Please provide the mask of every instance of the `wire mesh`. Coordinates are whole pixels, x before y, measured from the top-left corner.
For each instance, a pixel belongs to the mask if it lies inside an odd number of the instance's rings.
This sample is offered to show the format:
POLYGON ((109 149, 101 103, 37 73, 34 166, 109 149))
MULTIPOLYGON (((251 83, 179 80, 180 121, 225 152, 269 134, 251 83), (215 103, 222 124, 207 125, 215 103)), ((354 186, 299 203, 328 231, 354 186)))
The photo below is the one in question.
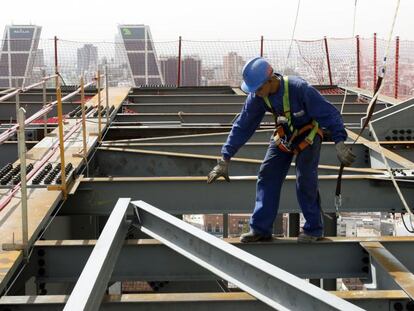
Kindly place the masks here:
MULTIPOLYGON (((103 73, 107 67, 111 86, 146 86, 151 85, 176 86, 179 80, 181 86, 203 86, 226 85, 236 87, 240 85, 242 68, 247 60, 260 55, 261 40, 243 41, 207 41, 181 40, 181 68, 178 67, 179 51, 179 41, 157 42, 150 40, 124 40, 118 39, 113 42, 80 42, 58 39, 57 44, 57 54, 58 70, 65 84, 77 85, 81 74, 88 83, 95 77, 98 68, 103 73)), ((356 38, 327 38, 328 52, 323 39, 310 41, 296 40, 263 40, 264 57, 268 59, 278 73, 301 76, 312 84, 326 85, 330 83, 327 57, 329 57, 333 85, 357 86, 357 53, 356 38)), ((40 40, 2 40, 0 54, 0 88, 26 85, 39 81, 43 76, 55 73, 55 39, 42 39, 40 40)), ((398 98, 406 98, 414 95, 414 48, 414 41, 400 41, 399 55, 398 82, 395 78, 395 40, 393 40, 389 51, 385 83, 382 93, 389 96, 394 96, 398 85, 398 98)), ((359 68, 361 88, 374 90, 374 38, 359 38, 360 64, 359 68)), ((377 72, 381 66, 387 43, 384 39, 377 39, 377 72)), ((53 86, 54 81, 50 80, 47 86, 53 86)))

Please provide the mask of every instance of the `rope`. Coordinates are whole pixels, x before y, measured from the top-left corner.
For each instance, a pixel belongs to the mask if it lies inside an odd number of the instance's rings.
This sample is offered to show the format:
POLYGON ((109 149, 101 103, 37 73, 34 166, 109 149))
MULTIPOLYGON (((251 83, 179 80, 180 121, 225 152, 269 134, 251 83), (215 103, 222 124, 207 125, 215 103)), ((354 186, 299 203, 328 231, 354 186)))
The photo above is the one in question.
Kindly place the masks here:
POLYGON ((290 44, 287 57, 286 60, 283 71, 283 75, 285 75, 285 73, 287 66, 288 62, 291 52, 293 42, 296 28, 297 24, 297 23, 299 12, 301 0, 298 0, 298 4, 297 7, 295 20, 294 25, 290 42, 290 44))
MULTIPOLYGON (((367 115, 364 123, 358 135, 354 141, 352 145, 356 143, 369 123, 373 114, 376 102, 380 92, 382 90, 383 84, 386 68, 386 63, 391 43, 392 35, 397 17, 399 7, 400 3, 400 0, 397 0, 397 3, 395 11, 391 28, 389 33, 388 42, 382 65, 379 72, 374 94, 368 106, 367 111, 367 115)), ((335 194, 335 203, 336 213, 338 213, 339 209, 342 205, 341 194, 341 183, 344 166, 345 165, 341 164, 338 174, 338 176, 335 194)))
MULTIPOLYGON (((411 220, 414 216, 407 203, 395 179, 392 171, 389 165, 388 161, 383 152, 379 142, 378 138, 374 129, 371 122, 369 124, 369 128, 375 141, 379 148, 382 159, 388 173, 400 199, 403 204, 403 205, 410 217, 411 228, 413 226, 411 220)), ((403 218, 404 226, 406 227, 407 231, 411 232, 405 225, 404 219, 403 218)))
MULTIPOLYGON (((357 2, 359 0, 355 0, 354 4, 354 8, 353 23, 352 38, 356 37, 355 36, 356 20, 357 2)), ((345 82, 345 85, 348 85, 349 77, 351 69, 351 58, 349 58, 348 66, 348 70, 345 82)), ((346 101, 347 93, 347 89, 345 89, 345 91, 340 112, 342 116, 342 113, 343 115, 344 105, 346 101)))

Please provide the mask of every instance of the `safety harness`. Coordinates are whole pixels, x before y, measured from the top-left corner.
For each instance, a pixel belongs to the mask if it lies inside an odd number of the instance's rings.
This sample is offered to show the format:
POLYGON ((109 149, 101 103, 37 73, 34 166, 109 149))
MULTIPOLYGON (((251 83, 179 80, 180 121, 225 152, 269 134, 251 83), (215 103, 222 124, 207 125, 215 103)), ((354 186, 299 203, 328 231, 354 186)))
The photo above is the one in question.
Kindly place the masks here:
POLYGON ((278 116, 274 110, 268 97, 263 98, 266 105, 270 110, 274 116, 276 129, 273 136, 274 141, 280 150, 288 153, 292 153, 296 155, 312 144, 316 135, 318 135, 323 139, 323 133, 319 126, 318 122, 315 120, 299 129, 294 128, 292 121, 290 107, 288 84, 288 76, 283 76, 284 83, 283 106, 283 116, 278 116), (285 129, 285 125, 291 134, 289 140, 285 129), (300 140, 306 132, 308 134, 304 139, 300 140))

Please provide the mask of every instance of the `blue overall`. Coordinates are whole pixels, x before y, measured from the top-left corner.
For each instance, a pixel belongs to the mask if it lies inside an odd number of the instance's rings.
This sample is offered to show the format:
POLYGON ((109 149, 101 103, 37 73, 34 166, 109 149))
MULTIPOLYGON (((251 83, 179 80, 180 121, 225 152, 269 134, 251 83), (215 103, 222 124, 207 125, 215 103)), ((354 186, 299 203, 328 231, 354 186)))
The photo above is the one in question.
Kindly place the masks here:
MULTIPOLYGON (((250 221, 250 226, 254 232, 264 235, 271 235, 273 223, 278 211, 282 184, 287 174, 294 155, 281 151, 275 144, 272 139, 259 172, 257 184, 255 209, 250 221)), ((289 98, 292 123, 297 130, 314 120, 318 122, 320 127, 329 130, 335 143, 346 140, 347 136, 339 111, 331 104, 314 88, 304 80, 298 77, 289 76, 289 98)), ((314 236, 323 236, 323 231, 318 190, 318 175, 317 171, 321 145, 321 138, 317 135, 312 144, 296 156, 296 189, 298 202, 306 220, 304 228, 305 233, 314 236)), ((250 92, 238 118, 235 122, 225 144, 222 148, 223 159, 229 159, 235 155, 241 146, 247 142, 260 124, 267 109, 264 99, 250 92)), ((283 102, 284 86, 283 77, 277 75, 281 80, 279 90, 268 97, 274 111, 277 115, 283 115, 283 102)))

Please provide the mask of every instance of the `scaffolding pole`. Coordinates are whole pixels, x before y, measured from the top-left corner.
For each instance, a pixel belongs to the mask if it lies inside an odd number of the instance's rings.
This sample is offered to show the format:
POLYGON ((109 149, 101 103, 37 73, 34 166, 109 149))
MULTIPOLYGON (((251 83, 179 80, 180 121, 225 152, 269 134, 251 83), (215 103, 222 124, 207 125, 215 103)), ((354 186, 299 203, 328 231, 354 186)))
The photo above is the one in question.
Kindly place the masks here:
POLYGON ((26 112, 24 108, 19 108, 18 115, 19 130, 18 133, 18 144, 20 165, 21 187, 20 189, 21 193, 22 220, 22 246, 24 254, 24 258, 27 259, 28 257, 28 221, 27 198, 27 192, 26 169, 26 156, 25 133, 25 114, 26 112))

